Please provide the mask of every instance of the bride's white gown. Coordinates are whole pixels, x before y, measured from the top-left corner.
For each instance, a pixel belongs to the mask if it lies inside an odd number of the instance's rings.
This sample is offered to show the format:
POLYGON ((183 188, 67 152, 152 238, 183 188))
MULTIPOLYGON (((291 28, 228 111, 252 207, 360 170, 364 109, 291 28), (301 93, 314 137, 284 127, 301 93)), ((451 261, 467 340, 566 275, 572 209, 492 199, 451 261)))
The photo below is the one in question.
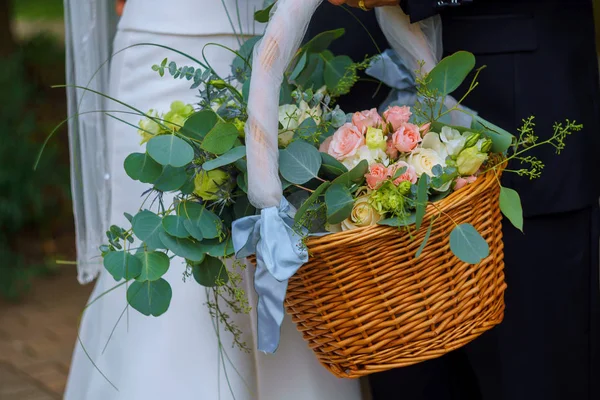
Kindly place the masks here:
MULTIPOLYGON (((247 354, 229 347, 230 337, 226 332, 222 335, 230 361, 224 361, 228 379, 219 360, 216 336, 205 303, 205 290, 193 280, 182 281, 184 266, 176 260, 165 277, 173 287, 173 297, 169 311, 157 318, 143 316, 132 308, 122 314, 126 307, 125 287, 121 287, 105 295, 87 310, 82 321, 80 336, 87 353, 77 343, 65 396, 66 400, 161 400, 165 399, 180 400, 256 399, 263 400, 359 400, 360 396, 359 381, 336 379, 319 364, 289 319, 284 320, 281 344, 275 356, 254 352, 247 354), (88 355, 118 390, 112 387, 91 362, 88 355)), ((205 43, 214 42, 233 48, 239 47, 220 0, 128 0, 115 40, 114 51, 136 43, 148 42, 169 46, 200 58, 205 43)), ((145 111, 151 108, 166 112, 173 99, 194 103, 196 92, 189 89, 189 82, 160 76, 149 67, 167 57, 181 65, 192 64, 182 56, 156 47, 140 46, 128 50, 115 57, 111 66, 110 95, 145 111)), ((135 213, 141 204, 140 194, 148 187, 127 177, 122 166, 126 156, 141 149, 136 129, 112 119, 106 124, 111 153, 111 222, 123 226, 128 226, 123 212, 135 213)), ((208 59, 219 73, 227 75, 233 55, 222 49, 208 47, 206 52, 208 59)), ((239 0, 242 24, 247 35, 253 33, 247 24, 255 8, 261 8, 262 0, 239 0)), ((95 298, 118 284, 108 273, 101 273, 91 298, 95 298)), ((236 323, 247 333, 246 342, 254 345, 254 316, 235 316, 236 323)), ((235 0, 226 0, 236 27, 235 0)), ((122 118, 135 125, 140 117, 122 114, 122 118)), ((248 285, 251 304, 255 303, 254 290, 248 285)))

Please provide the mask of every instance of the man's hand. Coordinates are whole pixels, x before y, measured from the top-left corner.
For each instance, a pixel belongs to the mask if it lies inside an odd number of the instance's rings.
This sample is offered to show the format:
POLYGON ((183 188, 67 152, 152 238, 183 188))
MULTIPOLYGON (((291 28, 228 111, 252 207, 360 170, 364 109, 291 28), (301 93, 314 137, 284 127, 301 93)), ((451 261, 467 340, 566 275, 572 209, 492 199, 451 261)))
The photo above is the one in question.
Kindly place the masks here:
POLYGON ((121 16, 123 12, 124 7, 126 0, 117 0, 116 3, 116 12, 118 16, 121 16))
MULTIPOLYGON (((374 7, 390 6, 399 5, 400 0, 364 0, 364 6, 369 9, 376 8, 374 7)), ((346 4, 349 6, 359 8, 359 0, 327 0, 331 3, 335 5, 342 5, 346 4)))

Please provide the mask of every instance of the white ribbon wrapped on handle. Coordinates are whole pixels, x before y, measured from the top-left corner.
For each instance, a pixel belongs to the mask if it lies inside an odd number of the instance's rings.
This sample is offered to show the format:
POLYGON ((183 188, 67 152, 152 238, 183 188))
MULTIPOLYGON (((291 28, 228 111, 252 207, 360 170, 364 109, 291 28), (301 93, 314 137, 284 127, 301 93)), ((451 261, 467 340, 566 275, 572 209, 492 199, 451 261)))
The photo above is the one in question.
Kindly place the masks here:
MULTIPOLYGON (((262 212, 259 216, 250 216, 233 222, 233 244, 239 259, 256 253, 257 266, 255 277, 255 286, 259 299, 257 310, 258 314, 258 350, 270 353, 275 352, 279 343, 280 326, 283 319, 283 304, 287 287, 287 281, 308 258, 308 254, 302 243, 302 239, 293 228, 293 209, 283 197, 282 185, 279 177, 278 122, 279 94, 285 71, 299 47, 312 16, 323 0, 279 0, 263 37, 255 47, 248 105, 248 120, 245 128, 246 136, 249 202, 262 212)), ((384 33, 406 67, 413 71, 418 68, 419 61, 425 61, 424 72, 429 72, 441 58, 441 30, 439 17, 417 24, 410 24, 408 17, 397 6, 377 9, 377 17, 384 33)))

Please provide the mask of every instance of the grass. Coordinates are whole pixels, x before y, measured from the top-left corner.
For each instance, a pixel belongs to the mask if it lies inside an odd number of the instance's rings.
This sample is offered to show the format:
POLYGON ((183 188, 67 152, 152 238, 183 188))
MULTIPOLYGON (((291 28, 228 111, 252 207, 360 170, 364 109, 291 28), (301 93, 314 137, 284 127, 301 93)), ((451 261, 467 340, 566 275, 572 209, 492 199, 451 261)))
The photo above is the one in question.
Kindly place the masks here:
POLYGON ((63 0, 12 0, 13 14, 16 19, 29 20, 38 20, 42 19, 51 20, 59 20, 63 18, 63 0))

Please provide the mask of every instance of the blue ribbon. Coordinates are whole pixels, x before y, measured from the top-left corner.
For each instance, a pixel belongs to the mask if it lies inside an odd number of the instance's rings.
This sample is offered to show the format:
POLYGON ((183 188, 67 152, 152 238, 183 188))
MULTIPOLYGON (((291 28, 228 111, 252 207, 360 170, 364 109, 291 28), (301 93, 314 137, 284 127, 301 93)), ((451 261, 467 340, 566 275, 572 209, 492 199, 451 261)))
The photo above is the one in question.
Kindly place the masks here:
POLYGON ((284 314, 284 302, 289 278, 293 276, 300 267, 308 261, 308 252, 302 241, 302 236, 293 230, 294 220, 291 215, 293 209, 285 198, 282 199, 279 207, 272 207, 261 210, 261 214, 242 218, 233 222, 232 227, 232 239, 237 258, 244 258, 256 254, 255 289, 258 295, 257 313, 258 317, 258 350, 268 353, 273 353, 277 350, 280 339, 280 329, 284 314))
POLYGON ((383 111, 390 106, 397 105, 413 105, 417 99, 417 94, 415 76, 404 63, 394 50, 388 49, 373 59, 365 72, 369 75, 379 80, 392 89, 385 101, 380 105, 379 110, 383 111))

